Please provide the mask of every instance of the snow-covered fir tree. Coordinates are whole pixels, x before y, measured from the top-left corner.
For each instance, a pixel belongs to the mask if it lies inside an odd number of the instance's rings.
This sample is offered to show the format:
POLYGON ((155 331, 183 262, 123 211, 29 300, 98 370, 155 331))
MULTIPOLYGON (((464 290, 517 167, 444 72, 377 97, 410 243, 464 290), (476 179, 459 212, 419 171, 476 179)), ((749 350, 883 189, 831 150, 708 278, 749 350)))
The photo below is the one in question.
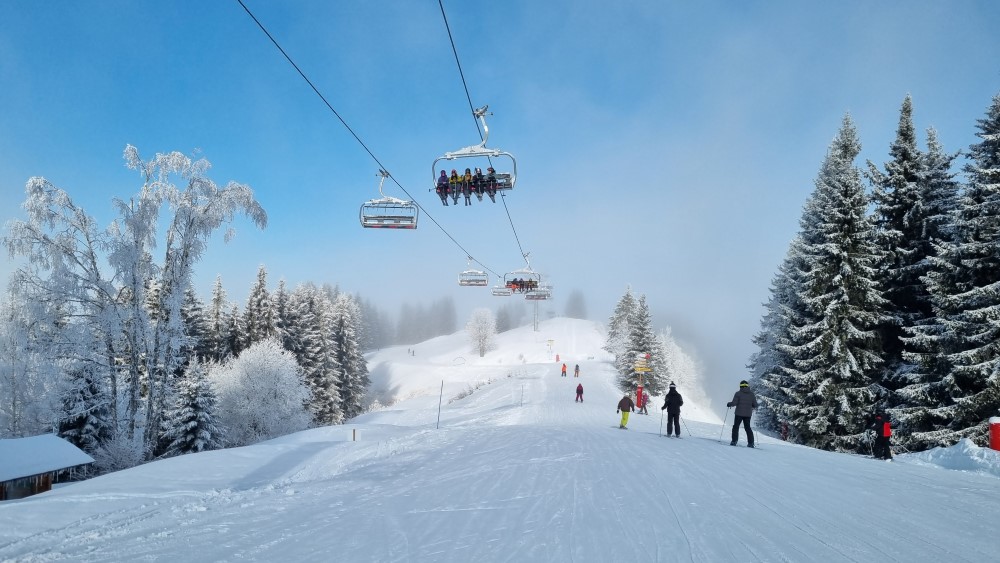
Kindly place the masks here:
POLYGON ((870 160, 868 176, 873 186, 874 218, 875 238, 882 256, 878 268, 878 280, 885 299, 885 318, 878 328, 883 350, 884 367, 880 370, 884 377, 875 374, 877 382, 891 390, 904 386, 909 367, 902 360, 905 343, 901 338, 907 329, 932 316, 930 297, 921 278, 927 271, 928 255, 933 253, 928 236, 926 214, 930 211, 921 199, 924 194, 923 185, 927 178, 926 159, 919 151, 912 117, 912 100, 909 95, 903 100, 896 136, 890 147, 891 160, 884 165, 886 171, 879 170, 870 160))
POLYGON ((616 371, 620 374, 632 368, 633 359, 627 357, 629 336, 631 332, 631 319, 635 312, 636 301, 629 286, 624 295, 619 299, 608 322, 607 333, 607 339, 603 349, 613 356, 616 371))
POLYGON ((622 367, 618 375, 618 387, 624 391, 634 393, 641 380, 647 394, 658 395, 666 392, 670 374, 666 373, 667 366, 663 360, 663 351, 657 339, 645 295, 643 293, 635 303, 635 307, 629 321, 629 336, 626 344, 625 361, 621 363, 622 367), (648 355, 647 363, 651 371, 640 374, 635 371, 636 359, 648 355))
POLYGON ((212 353, 208 336, 208 328, 203 304, 197 295, 193 287, 189 286, 185 292, 181 312, 184 328, 184 334, 187 338, 189 344, 181 350, 186 363, 191 357, 205 362, 212 353))
POLYGON ((789 416, 797 441, 820 449, 859 450, 875 395, 872 385, 872 374, 881 364, 881 352, 875 328, 883 318, 880 309, 884 302, 875 283, 878 254, 870 221, 866 214, 867 202, 859 171, 852 163, 861 150, 853 122, 846 115, 839 132, 830 147, 815 183, 815 189, 803 211, 798 251, 803 269, 797 290, 804 309, 798 325, 791 327, 791 341, 782 347, 793 359, 795 368, 789 372, 793 382, 789 392, 789 416))
POLYGON ((332 307, 331 332, 331 343, 336 364, 340 368, 336 378, 340 383, 339 387, 342 413, 345 418, 353 418, 363 412, 363 400, 370 383, 366 361, 357 338, 357 327, 360 320, 360 310, 353 298, 345 293, 340 293, 332 307))
POLYGON ((243 315, 240 314, 238 305, 233 303, 228 317, 229 325, 226 334, 228 339, 227 346, 229 357, 234 357, 239 355, 246 347, 243 343, 246 341, 245 328, 243 321, 243 315))
POLYGON ((248 347, 255 343, 277 336, 274 306, 267 288, 267 273, 264 265, 259 265, 256 282, 251 289, 244 308, 242 328, 243 340, 243 346, 248 347))
POLYGON ((204 322, 205 330, 204 345, 207 361, 219 363, 228 359, 232 354, 229 344, 230 339, 229 334, 231 322, 228 309, 233 306, 228 302, 222 283, 221 276, 217 276, 213 286, 211 301, 204 313, 205 317, 204 322))
POLYGON ((221 448, 224 444, 222 430, 216 423, 217 398, 214 390, 208 380, 204 365, 196 360, 192 360, 188 365, 183 378, 178 382, 173 407, 165 414, 163 436, 167 443, 165 455, 167 457, 221 448))
POLYGON ((277 287, 271 297, 274 314, 274 319, 276 334, 284 349, 291 351, 297 348, 295 341, 297 335, 294 329, 295 323, 295 311, 290 305, 290 294, 286 288, 284 279, 280 279, 277 287))
MULTIPOLYGON (((904 359, 910 366, 909 372, 904 373, 892 403, 891 415, 900 424, 895 440, 908 449, 917 451, 938 445, 951 445, 946 439, 947 432, 938 432, 948 421, 936 408, 950 402, 940 383, 948 372, 947 364, 939 354, 940 350, 936 343, 936 336, 943 333, 935 312, 931 316, 906 329, 904 359)), ((957 241, 956 224, 961 184, 956 180, 952 167, 959 153, 946 153, 941 146, 933 129, 929 129, 925 156, 927 175, 921 185, 924 192, 921 198, 925 211, 925 241, 931 248, 926 253, 926 273, 936 268, 935 261, 942 249, 957 241)), ((926 286, 929 280, 923 279, 926 286)))
POLYGON ((100 378, 88 364, 81 364, 67 374, 67 379, 64 383, 61 400, 62 404, 62 412, 56 428, 57 434, 88 453, 97 452, 108 440, 112 435, 114 423, 110 416, 111 411, 110 406, 111 401, 100 378))
POLYGON ((759 427, 776 432, 787 433, 791 416, 789 409, 794 403, 788 391, 794 386, 795 363, 787 348, 792 342, 791 327, 803 325, 802 312, 805 308, 799 297, 798 274, 803 271, 799 265, 801 242, 797 237, 790 245, 788 252, 777 273, 772 280, 769 299, 764 305, 765 312, 761 320, 759 332, 754 336, 753 342, 759 349, 751 356, 748 367, 751 371, 750 385, 758 398, 759 407, 755 417, 755 424, 759 427))
POLYGON ((937 405, 921 419, 912 420, 916 428, 931 428, 914 434, 913 440, 930 446, 950 444, 964 437, 971 438, 981 445, 985 445, 988 417, 996 415, 1000 397, 1000 287, 1000 95, 996 95, 985 116, 976 123, 981 141, 970 146, 968 164, 963 168, 969 180, 955 215, 955 241, 941 245, 926 279, 936 314, 935 322, 914 328, 913 344, 925 352, 918 358, 926 376, 926 387, 918 388, 909 397, 925 397, 930 404, 937 405))
POLYGON ((289 309, 293 311, 295 337, 294 341, 295 349, 291 351, 302 370, 304 382, 310 391, 308 403, 313 416, 313 423, 318 426, 342 423, 344 416, 340 389, 341 383, 338 376, 341 370, 333 340, 333 322, 332 305, 324 292, 312 284, 304 284, 297 287, 290 297, 289 309))

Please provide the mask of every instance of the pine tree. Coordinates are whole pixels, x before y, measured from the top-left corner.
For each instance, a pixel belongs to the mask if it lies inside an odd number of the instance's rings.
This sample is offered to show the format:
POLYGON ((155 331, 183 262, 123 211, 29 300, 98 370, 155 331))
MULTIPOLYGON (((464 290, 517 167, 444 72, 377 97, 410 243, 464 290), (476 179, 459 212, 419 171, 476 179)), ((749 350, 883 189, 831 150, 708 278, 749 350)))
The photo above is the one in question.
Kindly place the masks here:
POLYGON ((222 448, 223 442, 222 429, 216 424, 216 415, 217 401, 215 393, 208 381, 204 365, 196 360, 189 364, 184 376, 179 382, 173 406, 164 417, 163 438, 167 445, 164 456, 167 457, 222 448))
POLYGON ((985 445, 988 417, 996 415, 1000 397, 1000 296, 996 288, 1000 285, 1000 94, 994 98, 985 118, 978 120, 980 142, 970 146, 969 163, 964 167, 969 181, 954 216, 955 240, 941 245, 926 279, 936 313, 935 321, 914 329, 914 342, 924 350, 922 365, 927 373, 926 387, 910 394, 937 406, 915 421, 915 429, 932 428, 916 435, 913 440, 930 446, 952 444, 965 436, 985 445))
POLYGON ((62 393, 62 410, 61 417, 57 424, 57 434, 88 453, 97 452, 113 433, 113 422, 110 415, 110 399, 107 395, 98 375, 86 365, 82 365, 70 371, 62 393))
POLYGON ((243 321, 243 317, 239 312, 238 305, 232 303, 230 312, 228 316, 229 325, 227 331, 227 347, 230 354, 230 358, 238 356, 246 347, 244 343, 247 339, 245 332, 245 327, 243 321))
POLYGON ((788 372, 794 382, 789 392, 791 403, 788 413, 798 442, 822 449, 859 450, 875 392, 872 386, 872 374, 880 364, 880 349, 875 327, 883 318, 880 309, 884 302, 875 285, 875 268, 879 255, 866 211, 867 203, 859 171, 852 163, 861 150, 855 128, 849 117, 845 117, 840 131, 831 145, 816 182, 816 187, 803 213, 799 240, 803 271, 797 290, 804 309, 799 325, 791 327, 791 343, 781 348, 793 358, 795 368, 788 372))
POLYGON ((627 367, 619 372, 618 384, 620 389, 627 392, 634 392, 639 382, 634 366, 635 362, 639 357, 648 355, 648 367, 652 370, 642 374, 642 380, 645 391, 652 395, 658 395, 667 390, 664 381, 669 381, 669 377, 665 372, 665 364, 663 360, 663 351, 656 337, 645 295, 640 295, 629 323, 630 329, 625 356, 629 361, 627 367))
POLYGON ((926 228, 928 208, 923 204, 924 186, 928 176, 926 168, 927 160, 918 149, 912 117, 912 99, 908 94, 902 104, 896 138, 890 146, 891 161, 885 163, 885 172, 881 172, 869 161, 869 177, 873 184, 874 222, 877 244, 883 257, 880 263, 878 279, 886 301, 885 320, 879 327, 886 375, 880 382, 891 391, 905 385, 910 366, 902 360, 905 344, 902 338, 908 328, 932 316, 930 297, 920 278, 926 273, 927 257, 933 253, 926 228))
POLYGON ((353 418, 363 412, 363 400, 370 383, 366 362, 357 339, 357 323, 360 316, 358 306, 350 295, 341 293, 333 305, 331 342, 335 355, 336 365, 341 367, 338 375, 341 406, 344 418, 353 418))
POLYGON ((786 347, 792 342, 791 327, 803 324, 799 311, 803 311, 803 305, 797 298, 799 289, 795 275, 799 271, 798 264, 800 242, 797 238, 790 246, 789 251, 772 281, 769 300, 765 304, 765 313, 762 318, 760 330, 752 340, 759 350, 752 355, 748 366, 751 371, 750 385, 760 401, 755 420, 758 427, 777 432, 787 430, 790 416, 788 407, 793 403, 788 393, 794 384, 794 361, 786 347))
MULTIPOLYGON (((944 333, 933 309, 931 315, 906 328, 903 356, 910 366, 908 371, 900 374, 900 388, 896 390, 890 413, 900 425, 895 441, 914 452, 939 445, 950 445, 939 430, 947 424, 947 418, 936 408, 951 402, 940 383, 950 369, 940 355, 936 337, 944 333)), ((957 153, 946 154, 941 146, 933 129, 929 129, 925 160, 926 176, 921 183, 924 222, 922 243, 928 246, 922 252, 926 258, 921 266, 926 275, 932 271, 942 248, 956 241, 956 220, 960 185, 951 169, 957 153)), ((928 288, 928 295, 933 305, 933 296, 928 288)))
POLYGON ((287 292, 284 279, 280 279, 275 291, 271 296, 276 334, 284 349, 292 351, 298 347, 295 341, 297 335, 294 330, 295 323, 294 314, 294 309, 289 305, 290 294, 287 292))
POLYGON ((217 276, 213 289, 211 302, 204 314, 205 336, 205 342, 204 346, 207 361, 219 363, 228 360, 232 355, 229 342, 230 320, 228 308, 231 306, 226 298, 226 293, 222 286, 221 276, 217 276))
POLYGON ((248 347, 255 343, 278 336, 275 324, 275 311, 267 287, 266 279, 267 275, 266 268, 262 265, 258 269, 257 279, 248 296, 243 316, 243 347, 248 347))
POLYGON ((337 361, 336 346, 333 341, 333 326, 332 305, 324 293, 312 284, 305 284, 296 288, 291 296, 289 306, 294 312, 295 349, 290 351, 301 368, 304 381, 310 392, 308 407, 313 416, 313 423, 318 426, 340 424, 343 420, 343 411, 338 374, 342 368, 337 361))
POLYGON ((210 342, 208 335, 208 327, 205 322, 204 308, 193 287, 189 286, 184 295, 184 302, 180 311, 184 326, 184 334, 188 340, 188 345, 181 350, 186 363, 192 357, 204 362, 211 355, 210 342))
POLYGON ((629 336, 631 332, 631 319, 635 312, 636 302, 629 286, 625 293, 619 300, 608 322, 606 342, 603 349, 613 356, 616 372, 620 374, 632 368, 633 358, 627 358, 629 336))

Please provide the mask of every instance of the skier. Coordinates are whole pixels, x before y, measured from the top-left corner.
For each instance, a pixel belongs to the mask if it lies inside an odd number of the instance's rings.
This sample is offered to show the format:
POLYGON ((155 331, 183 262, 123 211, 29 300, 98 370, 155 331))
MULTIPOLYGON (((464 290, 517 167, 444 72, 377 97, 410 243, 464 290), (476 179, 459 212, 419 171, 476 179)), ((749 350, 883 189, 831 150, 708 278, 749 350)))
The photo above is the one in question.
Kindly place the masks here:
POLYGON ((754 448, 754 435, 750 426, 750 422, 753 410, 758 406, 754 393, 749 388, 749 383, 745 380, 740 381, 740 389, 735 393, 732 401, 727 403, 727 407, 735 407, 734 418, 734 423, 732 429, 732 439, 730 445, 735 446, 738 441, 738 432, 741 421, 745 429, 749 448, 754 448))
POLYGON ((583 402, 583 390, 582 383, 577 385, 576 392, 576 398, 575 402, 583 402))
POLYGON ((567 366, 564 362, 564 364, 562 364, 561 372, 561 376, 564 377, 568 376, 567 375, 567 366))
POLYGON ((578 363, 576 366, 575 364, 574 377, 579 377, 580 369, 578 363))
POLYGON ((637 414, 644 414, 648 415, 647 407, 648 399, 648 395, 644 393, 640 388, 637 392, 637 414))
POLYGON ((660 410, 667 410, 667 437, 671 436, 673 428, 675 430, 675 435, 679 438, 681 434, 679 424, 680 408, 683 404, 682 396, 677 392, 675 384, 672 381, 669 386, 669 390, 665 398, 664 406, 660 410))
POLYGON ((449 189, 449 180, 445 170, 441 170, 441 173, 438 179, 437 184, 436 191, 440 198, 444 206, 449 205, 447 201, 449 189))
POLYGON ((619 402, 617 406, 616 413, 621 413, 621 420, 619 428, 626 429, 629 417, 629 413, 633 410, 635 406, 628 394, 625 394, 619 402))
POLYGON ((890 446, 891 428, 891 424, 888 416, 879 411, 876 415, 870 428, 874 431, 876 436, 873 454, 876 459, 891 460, 892 456, 890 446))

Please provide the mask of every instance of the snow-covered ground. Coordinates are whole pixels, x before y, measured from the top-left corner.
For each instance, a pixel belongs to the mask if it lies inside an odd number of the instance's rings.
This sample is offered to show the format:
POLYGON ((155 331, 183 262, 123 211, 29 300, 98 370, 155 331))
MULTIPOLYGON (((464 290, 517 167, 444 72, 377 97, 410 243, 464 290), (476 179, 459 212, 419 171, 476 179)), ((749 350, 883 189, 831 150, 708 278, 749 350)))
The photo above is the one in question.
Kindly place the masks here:
POLYGON ((918 455, 898 455, 893 463, 808 449, 761 436, 757 451, 720 442, 720 417, 685 398, 683 440, 660 437, 660 403, 651 406, 649 416, 633 415, 628 430, 619 430, 615 406, 620 397, 595 323, 557 318, 542 323, 540 333, 525 327, 499 336, 499 349, 479 359, 460 333, 415 346, 387 349, 372 356, 373 387, 388 406, 340 426, 310 430, 250 447, 173 458, 64 487, 27 499, 0 503, 0 561, 84 560, 89 561, 446 561, 450 562, 799 561, 996 561, 1000 548, 994 518, 1000 509, 1000 455, 968 443, 918 455), (573 403, 577 382, 584 383, 585 403, 573 403), (567 379, 558 374, 563 360, 570 366, 567 379), (572 377, 573 365, 581 365, 581 378, 572 377), (444 380, 438 429, 439 394, 444 380))

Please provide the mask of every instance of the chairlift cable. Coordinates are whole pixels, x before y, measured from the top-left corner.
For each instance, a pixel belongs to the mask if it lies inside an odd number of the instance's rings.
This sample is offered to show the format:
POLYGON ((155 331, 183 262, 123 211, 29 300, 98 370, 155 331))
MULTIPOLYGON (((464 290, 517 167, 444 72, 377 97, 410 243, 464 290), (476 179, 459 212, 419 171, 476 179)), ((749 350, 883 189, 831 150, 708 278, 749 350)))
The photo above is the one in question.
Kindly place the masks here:
MULTIPOLYGON (((422 206, 418 203, 382 163, 319 90, 246 5, 242 0, 236 0, 272 43, 340 122, 376 163, 381 171, 385 171, 387 175, 425 216, 429 219, 457 246, 468 256, 473 256, 422 206)), ((481 262, 473 258, 472 260, 479 264, 495 276, 500 277, 502 276, 481 262)))
MULTIPOLYGON (((460 60, 443 4, 443 0, 438 0, 439 6, 458 70, 472 115, 481 140, 483 139, 483 133, 479 126, 479 122, 476 116, 476 110, 471 98, 467 82, 461 65, 460 60)), ((500 193, 506 213, 514 235, 516 243, 523 258, 525 254, 511 216, 509 209, 506 205, 504 193, 500 193)), ((492 161, 489 159, 492 166, 492 161)))

